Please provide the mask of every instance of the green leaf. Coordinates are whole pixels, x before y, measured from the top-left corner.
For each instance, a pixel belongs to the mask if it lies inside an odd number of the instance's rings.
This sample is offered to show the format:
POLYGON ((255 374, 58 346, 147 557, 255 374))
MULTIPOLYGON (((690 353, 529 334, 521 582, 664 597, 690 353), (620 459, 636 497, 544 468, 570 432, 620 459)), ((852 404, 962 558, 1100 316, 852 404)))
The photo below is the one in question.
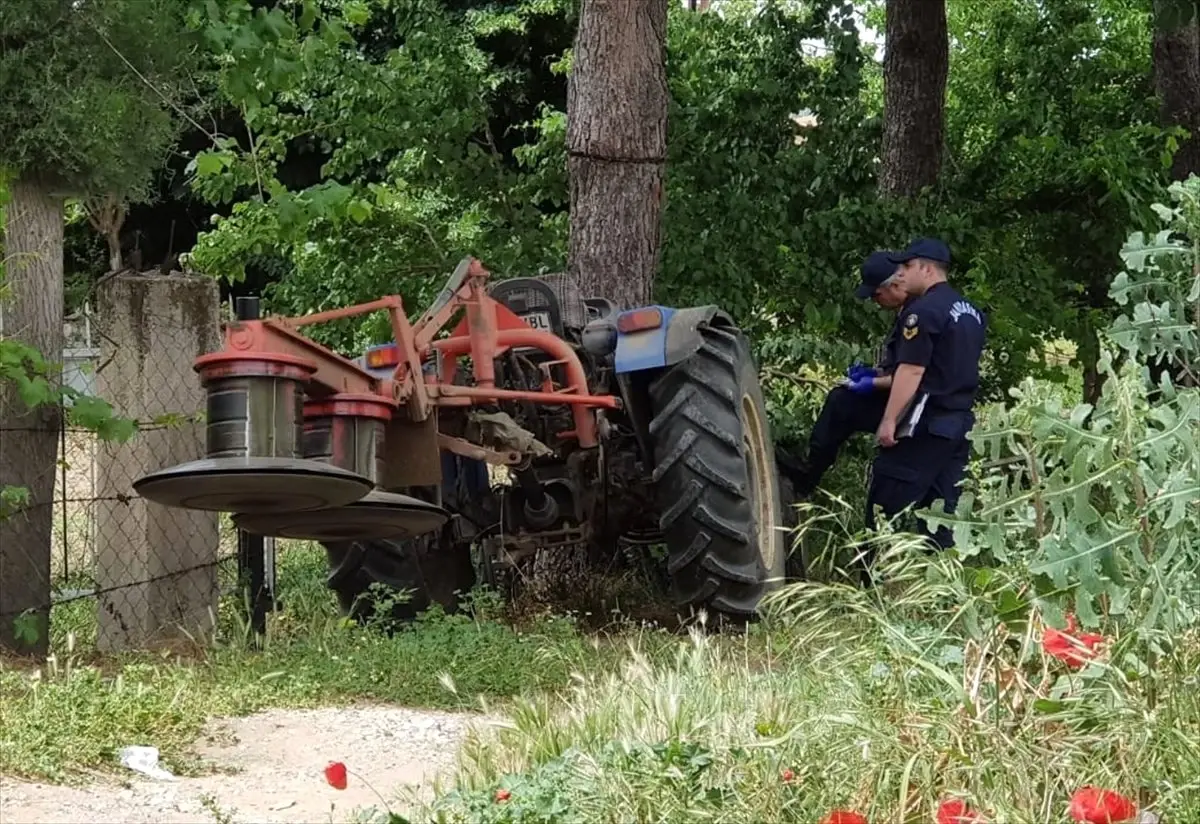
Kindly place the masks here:
POLYGON ((342 13, 344 18, 351 26, 361 26, 366 24, 370 18, 370 11, 366 3, 361 0, 348 0, 343 4, 342 13))
POLYGON ((364 223, 370 218, 374 210, 372 205, 369 201, 359 198, 354 198, 347 205, 347 215, 356 223, 364 223))
POLYGON ((195 159, 195 169, 197 174, 203 177, 207 177, 219 174, 226 170, 232 162, 232 157, 224 152, 206 151, 198 154, 195 159))
POLYGON ((1034 700, 1033 705, 1034 710, 1042 714, 1051 715, 1060 713, 1066 708, 1066 704, 1062 701, 1040 698, 1034 700))

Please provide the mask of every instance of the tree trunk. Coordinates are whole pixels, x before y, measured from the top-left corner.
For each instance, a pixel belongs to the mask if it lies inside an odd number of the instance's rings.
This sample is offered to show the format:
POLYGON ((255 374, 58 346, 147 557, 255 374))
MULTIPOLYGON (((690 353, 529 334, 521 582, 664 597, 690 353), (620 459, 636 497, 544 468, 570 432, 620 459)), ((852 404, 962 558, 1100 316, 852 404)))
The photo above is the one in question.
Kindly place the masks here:
POLYGON ((944 138, 944 111, 949 55, 945 0, 887 0, 886 8, 884 72, 884 123, 881 154, 882 164, 878 183, 879 193, 887 197, 915 197, 924 187, 936 184, 940 171, 944 138))
POLYGON ((1172 0, 1154 0, 1155 19, 1152 54, 1155 86, 1160 99, 1162 123, 1185 128, 1193 135, 1182 143, 1174 157, 1171 173, 1174 180, 1185 180, 1191 173, 1200 174, 1200 23, 1194 15, 1183 25, 1170 28, 1163 21, 1164 6, 1172 0))
MULTIPOLYGON (((0 520, 0 647, 17 653, 44 657, 48 649, 53 503, 61 418, 59 406, 52 404, 29 410, 11 384, 0 383, 0 487, 20 487, 27 491, 26 505, 0 520)), ((63 203, 35 181, 20 179, 12 184, 4 228, 5 288, 0 301, 0 329, 4 338, 13 339, 37 349, 53 367, 48 378, 54 386, 62 379, 60 366, 63 350, 63 203)))
POLYGON ((623 308, 649 303, 660 258, 660 238, 669 97, 665 65, 667 0, 583 0, 569 83, 567 147, 569 152, 570 210, 569 270, 586 296, 607 297, 623 308))

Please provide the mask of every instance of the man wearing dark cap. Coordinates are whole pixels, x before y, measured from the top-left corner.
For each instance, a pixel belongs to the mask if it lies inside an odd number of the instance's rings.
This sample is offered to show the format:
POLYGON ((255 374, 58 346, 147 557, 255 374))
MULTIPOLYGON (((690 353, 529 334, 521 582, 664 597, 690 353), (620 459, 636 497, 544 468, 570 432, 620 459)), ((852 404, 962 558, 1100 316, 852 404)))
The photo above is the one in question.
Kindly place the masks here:
MULTIPOLYGON (((829 391, 809 439, 806 454, 800 457, 792 456, 783 446, 777 450, 777 463, 781 471, 792 483, 796 495, 802 498, 811 495, 825 473, 834 463, 842 446, 854 433, 876 433, 882 418, 895 361, 894 352, 900 333, 898 312, 897 322, 879 349, 875 367, 857 364, 848 369, 846 380, 829 391)), ((893 278, 899 268, 890 258, 891 252, 877 251, 868 257, 861 267, 861 282, 855 294, 862 299, 872 298, 880 307, 894 311, 900 310, 908 298, 903 289, 893 278)))
MULTIPOLYGON (((969 433, 974 423, 973 407, 978 390, 979 366, 986 337, 986 317, 946 281, 951 259, 949 248, 937 239, 923 238, 913 241, 903 252, 888 257, 898 268, 895 279, 909 297, 899 320, 900 333, 895 348, 896 366, 876 436, 880 449, 874 462, 868 498, 867 524, 874 528, 876 506, 891 518, 910 505, 923 509, 942 499, 948 512, 953 512, 959 497, 958 487, 970 455, 969 433)), ((932 536, 922 524, 922 529, 941 549, 953 546, 951 530, 943 526, 932 536)))

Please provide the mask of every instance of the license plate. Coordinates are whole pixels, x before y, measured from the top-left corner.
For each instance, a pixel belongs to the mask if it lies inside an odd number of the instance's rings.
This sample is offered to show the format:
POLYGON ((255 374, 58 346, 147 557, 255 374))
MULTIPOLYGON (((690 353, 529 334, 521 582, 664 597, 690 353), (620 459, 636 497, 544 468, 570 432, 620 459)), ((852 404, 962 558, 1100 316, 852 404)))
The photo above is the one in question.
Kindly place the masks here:
POLYGON ((549 312, 531 312, 520 316, 526 323, 536 330, 548 332, 552 332, 549 312))

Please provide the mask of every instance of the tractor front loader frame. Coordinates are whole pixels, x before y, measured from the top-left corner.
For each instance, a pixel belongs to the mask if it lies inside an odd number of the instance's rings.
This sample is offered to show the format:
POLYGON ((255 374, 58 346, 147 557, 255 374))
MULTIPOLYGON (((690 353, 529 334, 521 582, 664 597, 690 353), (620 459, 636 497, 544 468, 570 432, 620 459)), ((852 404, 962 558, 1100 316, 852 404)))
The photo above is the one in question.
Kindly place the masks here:
MULTIPOLYGON (((266 466, 262 460, 293 460, 300 471, 311 457, 370 481, 362 491, 438 485, 442 479, 439 449, 501 465, 519 464, 522 455, 511 449, 495 450, 437 431, 437 409, 514 401, 568 406, 574 427, 557 435, 587 448, 598 446, 596 410, 621 408, 619 397, 590 394, 584 366, 570 345, 553 334, 533 328, 486 292, 488 272, 474 257, 462 260, 437 300, 416 322, 409 322, 400 296, 302 316, 230 321, 224 327, 222 349, 197 359, 195 367, 209 392, 208 461, 226 461, 218 467, 200 467, 198 475, 189 475, 190 463, 144 477, 134 485, 144 497, 169 505, 233 512, 272 510, 268 491, 259 487, 251 507, 230 493, 202 498, 181 491, 194 476, 213 487, 232 455, 241 462, 232 471, 243 474, 266 466), (305 336, 301 330, 315 324, 363 315, 386 310, 393 335, 393 369, 381 376, 305 336), (513 347, 539 350, 551 359, 544 363, 542 386, 535 390, 510 390, 495 386, 494 359, 513 347), (373 455, 350 454, 364 447, 344 446, 337 433, 357 427, 367 418, 383 426, 370 445, 373 455), (254 410, 255 406, 280 405, 280 382, 292 381, 297 404, 304 402, 301 422, 254 410), (270 419, 277 428, 304 427, 290 448, 280 451, 279 439, 252 432, 254 422, 270 419), (340 423, 323 450, 309 448, 311 419, 333 415, 340 423), (474 385, 455 385, 462 357, 468 359, 474 385), (241 413, 230 418, 228 395, 235 391, 241 413), (167 490, 157 483, 165 472, 176 472, 167 490), (550 367, 560 367, 566 385, 556 385, 550 367), (445 329, 460 313, 464 316, 452 330, 445 329), (270 440, 270 448, 254 446, 270 440)), ((278 476, 287 474, 289 466, 271 468, 278 476)), ((280 502, 276 513, 299 506, 280 502)), ((332 506, 345 506, 348 492, 332 506)), ((311 494, 302 509, 314 509, 311 494)), ((366 440, 359 431, 356 443, 366 440)))
POLYGON ((395 401, 414 423, 426 420, 434 406, 463 406, 507 400, 573 405, 576 429, 563 437, 575 436, 583 448, 597 445, 595 421, 588 408, 619 408, 620 400, 614 396, 589 394, 584 367, 571 346, 553 334, 535 329, 487 294, 485 284, 489 274, 479 261, 469 257, 461 285, 412 324, 408 322, 401 296, 387 296, 375 301, 302 316, 231 322, 225 328, 223 353, 253 355, 260 353, 286 354, 313 361, 317 367, 307 391, 315 396, 339 393, 375 394, 395 401), (303 327, 367 314, 386 310, 400 359, 390 379, 376 378, 360 366, 298 332, 303 327), (571 383, 560 389, 553 388, 548 371, 541 391, 498 390, 494 384, 493 360, 511 347, 532 347, 557 358, 545 366, 562 365, 571 383), (456 357, 469 356, 476 386, 455 386, 450 383, 457 370, 456 357), (433 351, 439 356, 439 377, 425 375, 421 364, 433 351), (434 339, 461 309, 466 315, 449 336, 441 340, 434 339))

